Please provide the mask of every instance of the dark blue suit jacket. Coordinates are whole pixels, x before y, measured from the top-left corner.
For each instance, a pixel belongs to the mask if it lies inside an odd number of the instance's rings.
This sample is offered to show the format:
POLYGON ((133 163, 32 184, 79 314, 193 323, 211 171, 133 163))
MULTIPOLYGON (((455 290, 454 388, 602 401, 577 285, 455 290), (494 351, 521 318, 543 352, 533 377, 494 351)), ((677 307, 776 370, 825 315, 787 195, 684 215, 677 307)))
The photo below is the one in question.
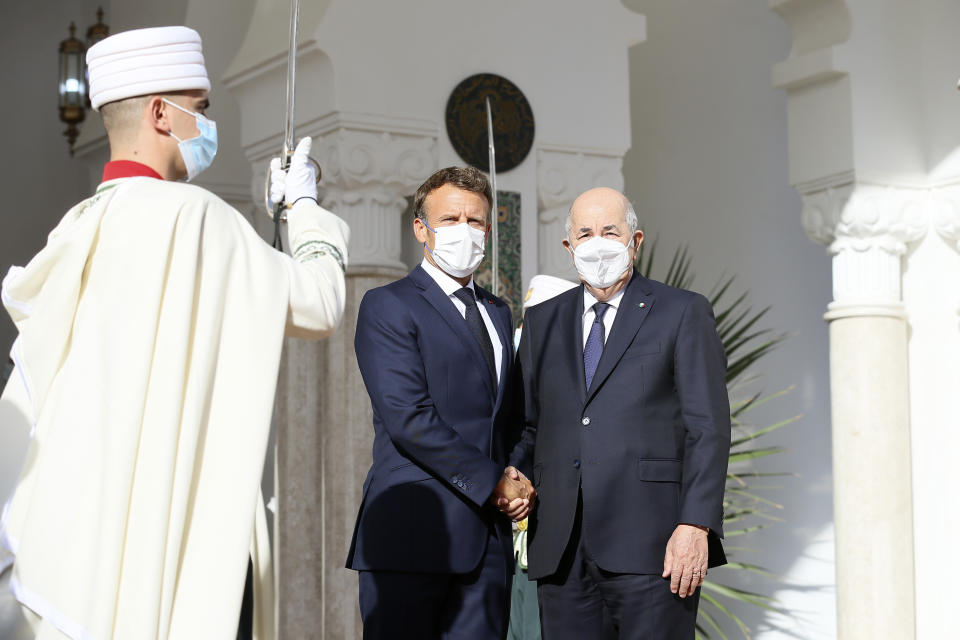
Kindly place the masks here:
POLYGON ((583 362, 583 287, 578 287, 527 310, 519 350, 519 365, 525 411, 524 438, 510 459, 522 469, 532 463, 533 480, 540 496, 531 519, 529 546, 529 577, 536 579, 554 574, 571 534, 581 484, 583 499, 583 535, 598 565, 604 570, 621 573, 661 574, 667 540, 679 522, 710 527, 710 566, 725 562, 718 536, 722 535, 722 506, 730 442, 730 412, 725 381, 726 359, 709 302, 699 294, 670 287, 635 274, 626 288, 590 389, 586 389, 583 362))
POLYGON ((504 470, 510 430, 519 436, 518 425, 510 421, 512 385, 508 385, 514 360, 510 307, 475 284, 478 300, 494 322, 503 350, 499 387, 494 389, 481 349, 455 305, 435 282, 419 265, 405 278, 366 293, 360 306, 354 343, 359 365, 372 404, 374 432, 373 463, 366 480, 346 567, 359 570, 446 573, 467 573, 479 565, 491 527, 500 527, 509 545, 509 521, 487 502, 504 470))

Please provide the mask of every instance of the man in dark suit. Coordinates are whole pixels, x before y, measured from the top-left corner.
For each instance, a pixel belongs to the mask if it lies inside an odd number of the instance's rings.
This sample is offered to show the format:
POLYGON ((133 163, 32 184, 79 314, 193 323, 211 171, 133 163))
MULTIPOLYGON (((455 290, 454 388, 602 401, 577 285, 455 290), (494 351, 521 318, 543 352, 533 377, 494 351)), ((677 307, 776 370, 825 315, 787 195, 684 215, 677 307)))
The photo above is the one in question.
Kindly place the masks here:
POLYGON ((730 441, 730 414, 725 382, 726 359, 709 302, 703 296, 646 279, 632 270, 643 237, 631 206, 623 195, 611 189, 593 189, 581 195, 571 208, 564 244, 572 255, 583 285, 527 310, 519 350, 525 413, 523 440, 510 460, 523 469, 530 463, 539 502, 531 515, 529 578, 537 579, 544 639, 694 639, 699 589, 708 568, 726 562, 720 544, 723 497, 730 441))
POLYGON ((506 466, 511 431, 517 432, 509 381, 513 363, 512 324, 509 306, 473 283, 472 274, 482 259, 486 232, 490 229, 491 190, 485 175, 475 169, 448 168, 435 173, 418 190, 414 200, 416 237, 424 246, 424 261, 405 278, 366 293, 360 306, 355 342, 359 366, 372 404, 374 429, 373 464, 367 476, 347 566, 359 571, 359 598, 365 638, 425 640, 455 638, 483 640, 506 636, 513 559, 509 518, 524 518, 536 495, 530 482, 514 468, 506 466))

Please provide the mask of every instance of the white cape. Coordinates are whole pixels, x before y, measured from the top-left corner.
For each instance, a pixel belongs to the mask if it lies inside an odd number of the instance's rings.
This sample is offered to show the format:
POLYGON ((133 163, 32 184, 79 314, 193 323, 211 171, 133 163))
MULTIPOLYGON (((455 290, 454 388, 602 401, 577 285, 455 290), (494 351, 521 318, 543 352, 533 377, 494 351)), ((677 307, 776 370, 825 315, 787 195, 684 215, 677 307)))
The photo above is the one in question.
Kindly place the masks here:
MULTIPOLYGON (((18 600, 66 635, 76 639, 234 638, 251 541, 269 551, 253 532, 284 332, 316 338, 333 332, 343 311, 343 265, 348 231, 341 220, 310 203, 314 211, 291 217, 290 235, 301 265, 266 245, 237 211, 200 187, 134 177, 105 183, 96 195, 71 209, 51 235, 47 245, 25 268, 13 267, 3 282, 3 301, 20 331, 13 352, 16 367, 3 397, 32 422, 33 437, 17 489, 3 513, 2 543, 15 556, 10 588, 18 600)), ((260 639, 273 636, 272 593, 259 594, 255 625, 260 639)), ((269 586, 270 565, 257 565, 257 587, 269 586)))

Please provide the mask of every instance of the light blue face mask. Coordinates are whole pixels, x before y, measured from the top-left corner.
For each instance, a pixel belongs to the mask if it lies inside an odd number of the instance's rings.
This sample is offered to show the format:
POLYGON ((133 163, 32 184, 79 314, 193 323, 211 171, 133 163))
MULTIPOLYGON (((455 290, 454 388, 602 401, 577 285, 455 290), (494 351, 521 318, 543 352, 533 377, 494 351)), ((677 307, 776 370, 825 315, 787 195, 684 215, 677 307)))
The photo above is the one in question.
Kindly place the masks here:
POLYGON ((172 131, 168 133, 178 141, 178 146, 187 171, 187 180, 190 181, 211 165, 218 148, 218 141, 216 123, 201 114, 192 112, 164 98, 164 102, 178 109, 195 117, 200 136, 184 140, 175 135, 172 131))

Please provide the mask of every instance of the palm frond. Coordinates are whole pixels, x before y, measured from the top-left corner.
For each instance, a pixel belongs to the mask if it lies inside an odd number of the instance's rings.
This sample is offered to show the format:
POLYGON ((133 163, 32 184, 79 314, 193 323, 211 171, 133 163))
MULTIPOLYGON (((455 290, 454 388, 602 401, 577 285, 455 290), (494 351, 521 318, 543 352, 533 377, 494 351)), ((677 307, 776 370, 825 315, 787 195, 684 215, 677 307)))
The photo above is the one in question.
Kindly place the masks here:
POLYGON ((799 414, 790 418, 786 419, 762 429, 752 432, 741 438, 731 441, 731 448, 735 447, 758 438, 771 432, 798 421, 801 417, 799 414))

